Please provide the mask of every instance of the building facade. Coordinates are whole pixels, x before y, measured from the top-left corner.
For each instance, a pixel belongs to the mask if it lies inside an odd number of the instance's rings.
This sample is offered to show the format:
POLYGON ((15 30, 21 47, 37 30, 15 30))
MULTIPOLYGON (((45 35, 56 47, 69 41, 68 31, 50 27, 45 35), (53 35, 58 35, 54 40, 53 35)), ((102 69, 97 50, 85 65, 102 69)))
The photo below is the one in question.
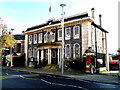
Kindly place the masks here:
MULTIPOLYGON (((65 61, 77 60, 81 60, 82 63, 82 58, 85 53, 85 52, 90 46, 96 53, 97 51, 97 58, 102 60, 103 61, 102 66, 105 67, 106 65, 107 43, 106 33, 109 33, 100 26, 94 23, 94 18, 93 18, 86 13, 81 13, 83 14, 80 14, 65 18, 64 21, 65 34, 64 32, 65 40, 65 61)), ((47 64, 56 64, 60 66, 61 66, 61 62, 62 50, 61 52, 62 44, 62 35, 61 20, 50 20, 45 23, 35 26, 29 28, 24 32, 25 34, 25 44, 26 62, 26 66, 30 65, 30 64, 33 60, 38 62, 38 64, 44 61, 45 60, 47 60, 47 64), (31 59, 32 58, 34 59, 31 59)))
POLYGON ((14 37, 16 41, 15 47, 14 50, 15 53, 20 56, 21 55, 25 54, 24 50, 25 42, 25 35, 23 34, 18 34, 14 35, 14 37))

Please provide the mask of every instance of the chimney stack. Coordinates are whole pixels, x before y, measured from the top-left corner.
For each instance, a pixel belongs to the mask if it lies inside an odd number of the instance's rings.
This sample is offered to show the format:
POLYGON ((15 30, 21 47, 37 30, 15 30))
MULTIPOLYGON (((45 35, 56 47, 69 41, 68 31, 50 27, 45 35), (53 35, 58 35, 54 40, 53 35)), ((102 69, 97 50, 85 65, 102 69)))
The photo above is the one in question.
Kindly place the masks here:
POLYGON ((99 18, 100 27, 102 27, 102 23, 101 19, 102 15, 100 13, 99 18))
POLYGON ((94 13, 95 9, 93 8, 91 9, 92 13, 92 18, 95 18, 94 13))

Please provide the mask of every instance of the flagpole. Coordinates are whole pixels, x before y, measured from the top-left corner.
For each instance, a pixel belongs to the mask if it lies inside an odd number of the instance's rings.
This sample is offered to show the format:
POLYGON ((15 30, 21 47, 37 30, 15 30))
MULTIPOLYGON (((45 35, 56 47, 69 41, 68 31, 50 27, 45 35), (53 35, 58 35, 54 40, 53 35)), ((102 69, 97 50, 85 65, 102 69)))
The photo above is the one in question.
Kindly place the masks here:
POLYGON ((49 7, 49 19, 52 19, 51 8, 51 4, 49 7))
POLYGON ((62 27, 62 62, 61 69, 62 67, 61 72, 62 76, 64 73, 64 44, 65 46, 64 37, 64 13, 65 15, 64 11, 64 7, 67 5, 63 4, 60 4, 60 5, 62 8, 62 19, 61 23, 62 27))

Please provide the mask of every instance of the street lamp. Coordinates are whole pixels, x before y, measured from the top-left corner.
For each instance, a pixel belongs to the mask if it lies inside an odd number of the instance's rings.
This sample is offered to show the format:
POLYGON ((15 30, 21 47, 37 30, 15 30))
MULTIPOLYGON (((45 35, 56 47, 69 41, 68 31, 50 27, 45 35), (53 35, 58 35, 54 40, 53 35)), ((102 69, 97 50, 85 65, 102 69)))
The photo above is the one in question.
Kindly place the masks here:
MULTIPOLYGON (((11 36, 10 41, 11 44, 10 49, 10 56, 11 66, 10 64, 11 68, 13 66, 12 59, 12 36, 11 36)), ((14 29, 11 29, 11 34, 12 35, 14 29)))
POLYGON ((62 8, 62 19, 61 23, 62 29, 62 62, 61 67, 62 65, 61 69, 62 67, 61 71, 62 70, 61 72, 63 76, 64 70, 64 44, 65 46, 64 37, 64 13, 65 15, 64 11, 64 7, 67 5, 63 4, 60 4, 60 5, 62 8))

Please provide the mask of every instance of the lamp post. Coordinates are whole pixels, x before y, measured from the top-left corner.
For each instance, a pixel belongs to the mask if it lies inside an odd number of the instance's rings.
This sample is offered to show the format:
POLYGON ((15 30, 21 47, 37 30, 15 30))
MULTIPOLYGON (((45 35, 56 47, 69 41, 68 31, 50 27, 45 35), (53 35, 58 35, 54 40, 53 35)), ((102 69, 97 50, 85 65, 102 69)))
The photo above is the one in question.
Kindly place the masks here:
MULTIPOLYGON (((10 41, 11 44, 10 49, 10 56, 11 66, 10 64, 11 68, 13 66, 12 59, 12 36, 11 36, 10 41)), ((11 34, 12 35, 14 29, 11 29, 11 34)))
POLYGON ((65 15, 64 11, 64 7, 67 5, 63 4, 60 4, 60 5, 62 8, 62 19, 61 23, 62 29, 62 62, 61 67, 62 65, 61 69, 62 67, 61 72, 63 76, 64 73, 64 44, 65 46, 64 37, 64 13, 65 15))

